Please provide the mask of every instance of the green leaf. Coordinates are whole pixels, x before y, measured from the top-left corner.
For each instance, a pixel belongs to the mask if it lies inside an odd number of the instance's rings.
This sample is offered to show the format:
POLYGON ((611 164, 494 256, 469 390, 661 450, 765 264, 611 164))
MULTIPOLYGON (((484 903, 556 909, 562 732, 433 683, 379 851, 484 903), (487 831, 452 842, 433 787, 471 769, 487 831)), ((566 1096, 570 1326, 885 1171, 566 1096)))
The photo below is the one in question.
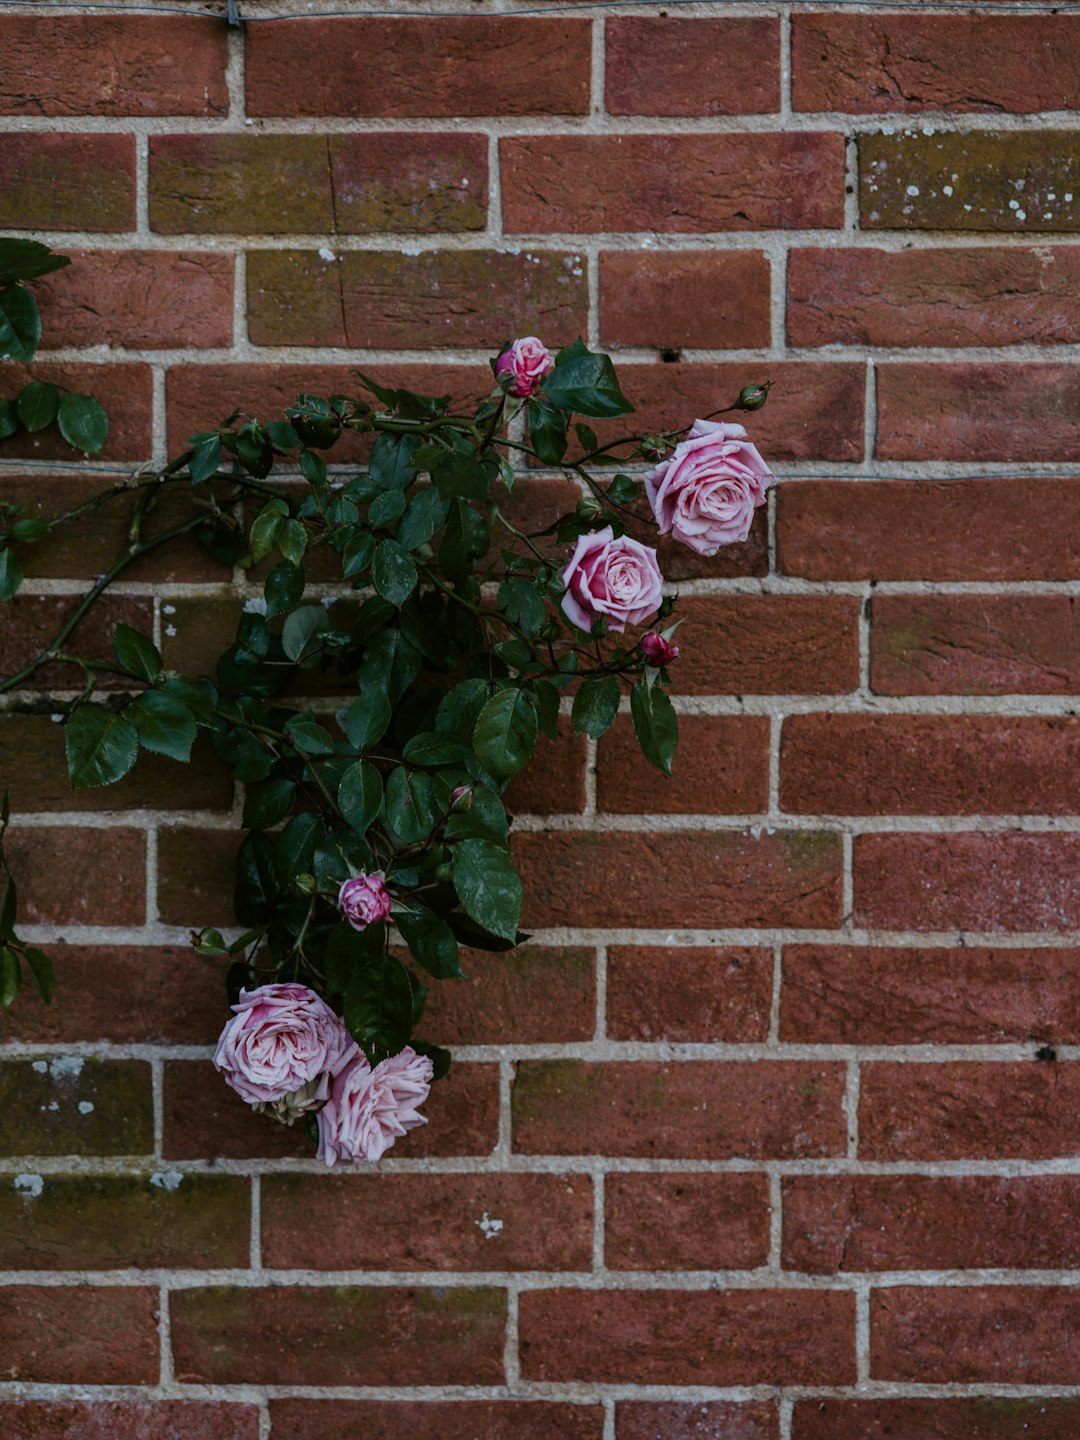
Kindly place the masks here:
POLYGON ((421 655, 397 628, 386 628, 373 637, 366 649, 359 673, 359 682, 362 690, 381 687, 391 705, 396 705, 420 671, 421 655))
POLYGON ((100 451, 107 437, 109 426, 108 418, 102 406, 92 397, 73 393, 64 394, 59 407, 58 420, 60 431, 66 441, 75 448, 92 455, 100 451))
POLYGON ((246 926, 261 925, 270 919, 272 905, 278 894, 278 887, 274 870, 272 846, 266 836, 254 830, 242 842, 237 855, 234 908, 238 922, 246 926))
POLYGON ((144 692, 126 708, 124 714, 134 725, 143 749, 184 762, 189 762, 197 731, 196 717, 185 703, 171 694, 156 689, 144 692))
POLYGON ((374 528, 386 528, 401 516, 405 507, 404 491, 396 489, 380 492, 370 504, 368 514, 368 523, 374 528))
MULTIPOLYGON (((218 956, 230 954, 229 950, 219 930, 213 927, 206 927, 198 932, 197 942, 194 946, 195 954, 202 956, 218 956)), ((191 938, 195 939, 194 933, 191 938)))
POLYGON ((120 666, 130 674, 151 684, 160 673, 163 665, 162 656, 151 640, 124 623, 118 623, 113 634, 113 649, 120 666))
POLYGON ((527 414, 530 439, 542 462, 551 465, 559 465, 567 449, 566 423, 563 414, 552 405, 540 399, 530 399, 527 406, 527 414))
POLYGON ((20 567, 12 552, 9 548, 0 549, 0 602, 11 599, 17 592, 23 581, 23 575, 20 567))
POLYGON ((14 938, 17 912, 17 892, 15 883, 9 874, 5 887, 2 905, 0 909, 0 940, 10 940, 14 938))
POLYGON ((617 677, 607 676, 600 679, 584 679, 573 701, 572 724, 575 733, 585 733, 594 739, 600 738, 610 727, 614 721, 619 707, 621 691, 617 677))
POLYGON ((363 836, 377 818, 383 803, 383 785, 379 771, 370 762, 358 761, 349 767, 342 776, 337 795, 338 804, 349 826, 359 834, 363 836))
POLYGON ((669 698, 658 684, 650 687, 640 682, 631 690, 631 711, 636 736, 643 754, 648 761, 670 777, 672 771, 672 761, 678 738, 677 716, 669 698))
POLYGON ((535 582, 522 576, 511 576, 501 584, 498 594, 498 604, 511 621, 520 625, 523 631, 530 636, 537 635, 546 617, 545 601, 538 591, 535 582))
POLYGON ((372 687, 366 689, 352 703, 342 719, 342 726, 350 744, 360 752, 366 751, 379 741, 389 725, 392 712, 390 701, 383 690, 372 687))
POLYGON ((402 752, 404 759, 417 766, 435 767, 451 764, 461 764, 471 753, 468 745, 439 732, 416 732, 406 743, 402 752))
POLYGON ((214 707, 216 703, 216 692, 209 681, 192 682, 179 677, 172 677, 158 687, 161 692, 168 694, 181 701, 192 711, 198 725, 206 727, 213 727, 215 723, 214 707))
POLYGON ((14 402, 0 399, 0 439, 8 438, 19 430, 21 424, 19 420, 16 406, 14 402))
POLYGON ((500 781, 508 780, 522 768, 532 756, 538 739, 538 722, 535 708, 523 690, 513 687, 499 692, 487 701, 474 727, 472 739, 474 752, 491 776, 500 781))
POLYGON ((222 459, 222 448, 220 438, 216 434, 196 445, 192 452, 189 462, 189 475, 192 483, 202 483, 211 477, 220 467, 222 459))
POLYGON ((460 966, 458 944, 448 925, 429 909, 415 906, 407 912, 399 912, 394 916, 397 927, 411 952, 420 965, 437 979, 465 978, 460 966))
POLYGON ((274 449, 279 453, 287 454, 298 447, 300 443, 300 439, 295 429, 289 423, 282 421, 268 422, 265 428, 269 440, 274 449))
POLYGON ((0 1003, 6 1009, 10 1008, 16 997, 21 986, 21 969, 18 956, 11 948, 5 946, 0 949, 0 1003))
POLYGON ((50 957, 39 949, 31 946, 24 946, 23 958, 26 962, 37 990, 46 1004, 51 1004, 55 983, 53 966, 50 957))
POLYGON ((334 751, 334 743, 328 731, 309 716, 297 716, 290 719, 285 726, 285 731, 296 748, 305 754, 312 755, 331 755, 334 751))
POLYGON ((60 401, 60 390, 54 385, 35 380, 24 387, 17 398, 16 404, 19 418, 28 431, 35 432, 41 430, 51 423, 56 417, 60 401))
POLYGON ((615 475, 607 490, 607 495, 615 504, 628 505, 636 501, 641 493, 641 486, 630 476, 621 473, 615 475))
POLYGON ((286 613, 295 607, 303 595, 305 580, 304 567, 293 565, 289 560, 282 560, 272 569, 265 582, 264 591, 267 607, 267 616, 272 617, 286 613))
POLYGON ((416 493, 411 499, 398 527, 396 536, 398 543, 408 550, 413 550, 432 539, 446 521, 450 511, 450 503, 442 497, 433 486, 416 493))
POLYGON ((247 787, 241 824, 246 828, 256 830, 269 829, 279 824, 290 813, 296 788, 295 781, 278 777, 247 787))
POLYGON ((349 579, 365 570, 371 562, 375 544, 374 536, 364 530, 353 534, 342 552, 342 573, 344 579, 349 579))
POLYGON ((400 607, 416 587, 418 575, 416 565, 408 551, 395 541, 387 539, 377 544, 371 565, 372 579, 378 593, 395 606, 400 607))
POLYGON ((287 889, 297 876, 310 870, 316 841, 323 832, 322 821, 318 815, 305 813, 296 815, 287 823, 275 841, 273 855, 275 873, 281 886, 287 889))
POLYGON ((345 1023, 371 1061, 399 1052, 410 1039, 413 1021, 413 984, 405 967, 396 957, 385 954, 369 962, 354 978, 345 993, 343 1008, 345 1023))
POLYGON ((462 500, 453 500, 438 553, 440 567, 448 579, 460 581, 471 575, 474 562, 485 555, 490 545, 488 528, 482 516, 462 500))
POLYGON ((356 931, 343 919, 330 931, 323 954, 323 960, 329 993, 343 994, 348 988, 357 972, 385 953, 386 927, 383 923, 370 926, 362 931, 356 931))
POLYGON ((442 698, 438 707, 435 724, 438 730, 445 733, 455 733, 470 736, 480 714, 490 695, 490 685, 485 679, 473 678, 459 683, 442 698))
POLYGON ((71 262, 68 257, 53 253, 48 245, 34 240, 6 236, 0 238, 0 282, 5 284, 16 281, 34 279, 68 266, 71 262))
POLYGON ((369 473, 382 489, 404 489, 416 480, 416 472, 411 462, 414 455, 420 446, 420 438, 415 435, 403 435, 397 436, 384 432, 378 435, 374 443, 369 463, 369 473))
POLYGON ((439 495, 446 499, 459 498, 464 499, 487 500, 492 476, 490 469, 467 455, 449 454, 432 472, 432 478, 439 495))
POLYGON ((631 413, 633 408, 622 393, 610 357, 602 354, 579 354, 558 364, 544 382, 543 391, 546 398, 551 404, 562 409, 593 417, 608 418, 631 413))
POLYGON ((403 766, 394 768, 387 779, 384 810, 387 822, 404 844, 411 845, 425 840, 436 824, 442 812, 440 804, 435 794, 431 777, 421 772, 410 772, 403 766))
POLYGON ((87 704, 80 706, 69 715, 66 726, 66 751, 69 774, 73 788, 77 789, 114 783, 128 773, 136 759, 139 740, 138 732, 130 721, 99 706, 87 704))
POLYGON ((523 896, 522 883, 506 851, 484 839, 465 839, 454 848, 453 864, 453 882, 466 913, 489 933, 512 942, 516 940, 523 896))
POLYGON ((29 362, 33 357, 41 336, 41 324, 37 305, 32 295, 19 285, 10 285, 0 290, 0 360, 5 359, 22 362, 29 362))
POLYGON ((433 1080, 437 1081, 445 1077, 451 1067, 452 1055, 448 1049, 435 1045, 429 1042, 413 1039, 409 1042, 417 1054, 422 1055, 431 1060, 433 1065, 433 1080))
POLYGON ((320 652, 319 636, 330 628, 330 621, 324 606, 317 604, 304 606, 292 611, 285 620, 281 635, 282 647, 288 659, 298 662, 320 652))
POLYGON ((278 547, 285 559, 297 566, 301 564, 308 545, 308 533, 304 525, 298 519, 288 519, 283 524, 277 538, 278 547))
POLYGON ((11 530, 11 537, 13 541, 26 544, 35 544, 46 538, 50 532, 50 526, 47 522, 33 518, 25 518, 16 521, 11 530))
POLYGON ((259 513, 251 525, 250 534, 250 544, 253 562, 258 563, 274 550, 283 522, 288 516, 288 506, 284 500, 276 499, 270 501, 259 513))

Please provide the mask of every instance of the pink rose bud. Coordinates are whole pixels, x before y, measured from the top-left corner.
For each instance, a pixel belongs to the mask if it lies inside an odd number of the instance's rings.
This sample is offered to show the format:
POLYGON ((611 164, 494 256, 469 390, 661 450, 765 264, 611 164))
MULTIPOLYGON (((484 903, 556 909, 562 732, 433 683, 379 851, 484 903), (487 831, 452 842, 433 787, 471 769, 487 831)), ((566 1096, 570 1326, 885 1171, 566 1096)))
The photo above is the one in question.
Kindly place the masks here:
POLYGON ((721 545, 745 541, 751 528, 755 508, 765 503, 767 487, 774 478, 754 445, 745 441, 746 431, 741 425, 716 423, 698 419, 670 457, 643 475, 646 492, 661 534, 669 533, 693 550, 708 557, 716 553, 721 545))
POLYGON ((657 668, 668 665, 680 655, 679 647, 674 645, 657 632, 650 631, 641 638, 640 647, 650 665, 657 668))
POLYGON ((508 388, 510 395, 520 398, 529 398, 541 387, 543 380, 554 368, 554 358, 545 345, 536 337, 528 336, 515 340, 511 346, 497 358, 495 370, 497 376, 509 375, 511 379, 508 388))
POLYGON ((656 551, 625 535, 615 539, 612 527, 579 537, 576 547, 561 576, 567 590, 560 603, 568 618, 583 631, 592 633, 595 620, 604 620, 610 630, 621 632, 629 625, 639 624, 657 611, 663 599, 663 579, 656 560, 656 551))
POLYGON ((377 1161, 398 1138, 428 1120, 417 1112, 428 1096, 434 1071, 432 1061, 407 1046, 398 1054, 372 1068, 361 1051, 335 1078, 329 1099, 318 1115, 319 1139, 318 1157, 331 1167, 338 1161, 377 1161))
POLYGON ((305 1098, 304 1108, 313 1108, 327 1098, 330 1077, 348 1060, 357 1047, 340 1017, 312 990, 298 983, 265 985, 249 992, 241 990, 238 1003, 232 1007, 235 1014, 221 1034, 213 1063, 233 1089, 251 1104, 274 1104, 314 1083, 314 1089, 305 1098))
POLYGON ((372 925, 388 918, 391 912, 391 900, 381 876, 362 873, 356 877, 345 881, 340 887, 337 904, 344 917, 354 930, 361 931, 372 925))
POLYGON ((473 801, 473 789, 466 784, 455 788, 452 792, 450 798, 450 810, 456 813, 466 812, 472 809, 473 801))

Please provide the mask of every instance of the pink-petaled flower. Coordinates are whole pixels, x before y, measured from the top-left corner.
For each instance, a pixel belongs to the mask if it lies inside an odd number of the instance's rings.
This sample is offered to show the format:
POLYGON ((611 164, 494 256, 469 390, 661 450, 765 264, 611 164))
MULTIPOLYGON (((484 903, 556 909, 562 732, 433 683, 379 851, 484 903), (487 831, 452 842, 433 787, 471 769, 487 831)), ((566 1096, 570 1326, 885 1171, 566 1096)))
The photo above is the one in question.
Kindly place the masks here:
POLYGON ((540 387, 544 379, 554 368, 554 358, 549 350, 537 337, 527 336, 515 340, 510 347, 499 356, 496 362, 496 376, 508 374, 512 377, 508 389, 510 395, 520 398, 530 398, 540 387))
POLYGON ((639 643, 641 649, 650 665, 657 668, 668 665, 679 656, 680 651, 678 646, 674 645, 657 632, 651 631, 642 637, 639 643))
POLYGON ((669 533, 695 551, 709 557, 722 545, 744 541, 750 532, 755 508, 765 502, 767 487, 774 478, 754 445, 745 440, 746 431, 741 425, 718 423, 697 419, 671 456, 644 474, 646 492, 661 534, 669 533))
POLYGON ((362 873, 356 877, 345 881, 340 887, 337 904, 345 918, 354 930, 361 931, 373 924, 388 918, 391 912, 391 898, 380 875, 362 873))
POLYGON ((400 1053, 372 1067, 360 1051, 335 1078, 328 1101, 318 1114, 319 1140, 318 1157, 331 1167, 338 1161, 377 1161, 397 1139, 428 1120, 417 1111, 427 1098, 433 1076, 433 1063, 407 1046, 400 1053))
POLYGON ((591 632, 596 617, 603 616, 612 630, 623 632, 627 625, 638 625, 658 609, 662 601, 663 579, 656 560, 656 551, 625 535, 615 539, 612 527, 581 536, 561 576, 566 588, 561 604, 569 619, 583 631, 591 632))
POLYGON ((249 992, 241 990, 238 1003, 232 1007, 235 1014, 221 1033, 213 1064, 243 1099, 253 1104, 273 1104, 314 1082, 316 1088, 296 1102, 308 1110, 323 1102, 329 1091, 329 1080, 357 1048, 342 1020, 314 991, 298 983, 269 984, 249 992))

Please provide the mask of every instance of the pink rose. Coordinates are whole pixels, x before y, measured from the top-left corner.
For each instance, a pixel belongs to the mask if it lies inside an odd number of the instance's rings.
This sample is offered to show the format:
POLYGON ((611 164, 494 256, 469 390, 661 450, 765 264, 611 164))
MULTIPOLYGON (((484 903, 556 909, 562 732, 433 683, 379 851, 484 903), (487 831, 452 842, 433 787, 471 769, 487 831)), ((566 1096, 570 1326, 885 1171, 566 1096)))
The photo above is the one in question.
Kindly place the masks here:
POLYGON ((428 1121, 416 1110, 427 1098, 433 1076, 433 1063, 407 1046, 399 1053, 372 1068, 361 1051, 335 1078, 329 1099, 318 1115, 319 1139, 318 1157, 331 1167, 338 1161, 377 1161, 397 1138, 428 1121))
POLYGON ((671 533, 695 552, 711 557, 721 545, 744 541, 750 532, 754 509, 765 502, 767 486, 774 478, 754 445, 745 441, 746 430, 740 425, 717 423, 697 419, 671 456, 643 475, 646 491, 661 534, 671 533))
POLYGON ((391 912, 391 900, 381 876, 362 873, 356 877, 345 881, 340 888, 337 903, 345 918, 354 930, 361 931, 373 924, 388 918, 391 912))
POLYGON ((650 631, 640 639, 640 647, 650 665, 659 668, 667 665, 677 658, 680 652, 679 647, 674 645, 657 632, 650 631))
POLYGON ((239 1002, 231 1008, 236 1012, 221 1034, 213 1063, 238 1094, 249 1103, 275 1103, 315 1081, 315 1089, 302 1099, 304 1108, 313 1108, 327 1097, 330 1078, 357 1048, 343 1022, 315 992, 298 983, 264 985, 250 992, 241 990, 239 1002))
POLYGON ((510 374, 512 378, 508 388, 510 395, 521 398, 531 397, 540 387, 544 378, 553 370, 555 362, 552 354, 537 337, 528 336, 517 339, 496 361, 496 376, 510 374))
POLYGON ((623 632, 627 626, 640 623, 657 610, 661 604, 663 579, 656 562, 656 551, 625 535, 615 539, 611 526, 579 537, 576 547, 561 576, 566 588, 561 604, 569 619, 583 631, 590 632, 595 617, 603 616, 612 630, 623 632))

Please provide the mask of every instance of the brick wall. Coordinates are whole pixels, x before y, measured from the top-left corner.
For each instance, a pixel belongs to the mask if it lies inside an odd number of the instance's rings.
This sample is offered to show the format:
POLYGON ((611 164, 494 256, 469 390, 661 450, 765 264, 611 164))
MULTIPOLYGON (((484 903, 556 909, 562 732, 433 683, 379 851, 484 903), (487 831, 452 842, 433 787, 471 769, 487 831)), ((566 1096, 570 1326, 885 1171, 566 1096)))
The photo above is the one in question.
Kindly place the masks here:
MULTIPOLYGON (((190 925, 226 922, 239 804, 208 755, 189 770, 160 759, 108 792, 68 792, 50 689, 0 725, 0 761, 18 816, 11 845, 34 935, 56 955, 60 987, 51 1012, 24 995, 4 1025, 0 1079, 0 1433, 8 1440, 398 1440, 421 1431, 448 1440, 1073 1440, 1080 1430, 1080 991, 1076 692, 1080 686, 1080 376, 1069 351, 1080 332, 1080 14, 730 8, 602 7, 514 19, 514 0, 471 17, 275 20, 230 32, 219 18, 0 9, 0 227, 48 239, 77 263, 38 285, 48 346, 36 371, 100 395, 114 421, 101 466, 156 459, 227 409, 349 387, 354 363, 468 395, 491 347, 515 331, 605 344, 650 423, 683 424, 766 376, 776 388, 753 430, 782 479, 749 542, 707 564, 668 554, 689 614, 677 675, 683 742, 670 785, 643 769, 621 724, 596 752, 567 740, 516 794, 533 945, 511 958, 472 957, 480 1001, 464 983, 433 995, 431 1032, 455 1045, 456 1063, 419 1130, 372 1173, 325 1175, 296 1133, 250 1117, 207 1063, 224 1014, 220 971, 185 948, 190 925)), ((117 618, 153 630, 173 664, 199 666, 231 624, 244 586, 193 548, 151 560, 117 587, 83 637, 101 645, 117 618)), ((107 510, 38 552, 0 639, 5 671, 68 610, 119 539, 124 521, 107 510)), ((0 484, 50 510, 101 485, 47 441, 0 444, 0 484)))

